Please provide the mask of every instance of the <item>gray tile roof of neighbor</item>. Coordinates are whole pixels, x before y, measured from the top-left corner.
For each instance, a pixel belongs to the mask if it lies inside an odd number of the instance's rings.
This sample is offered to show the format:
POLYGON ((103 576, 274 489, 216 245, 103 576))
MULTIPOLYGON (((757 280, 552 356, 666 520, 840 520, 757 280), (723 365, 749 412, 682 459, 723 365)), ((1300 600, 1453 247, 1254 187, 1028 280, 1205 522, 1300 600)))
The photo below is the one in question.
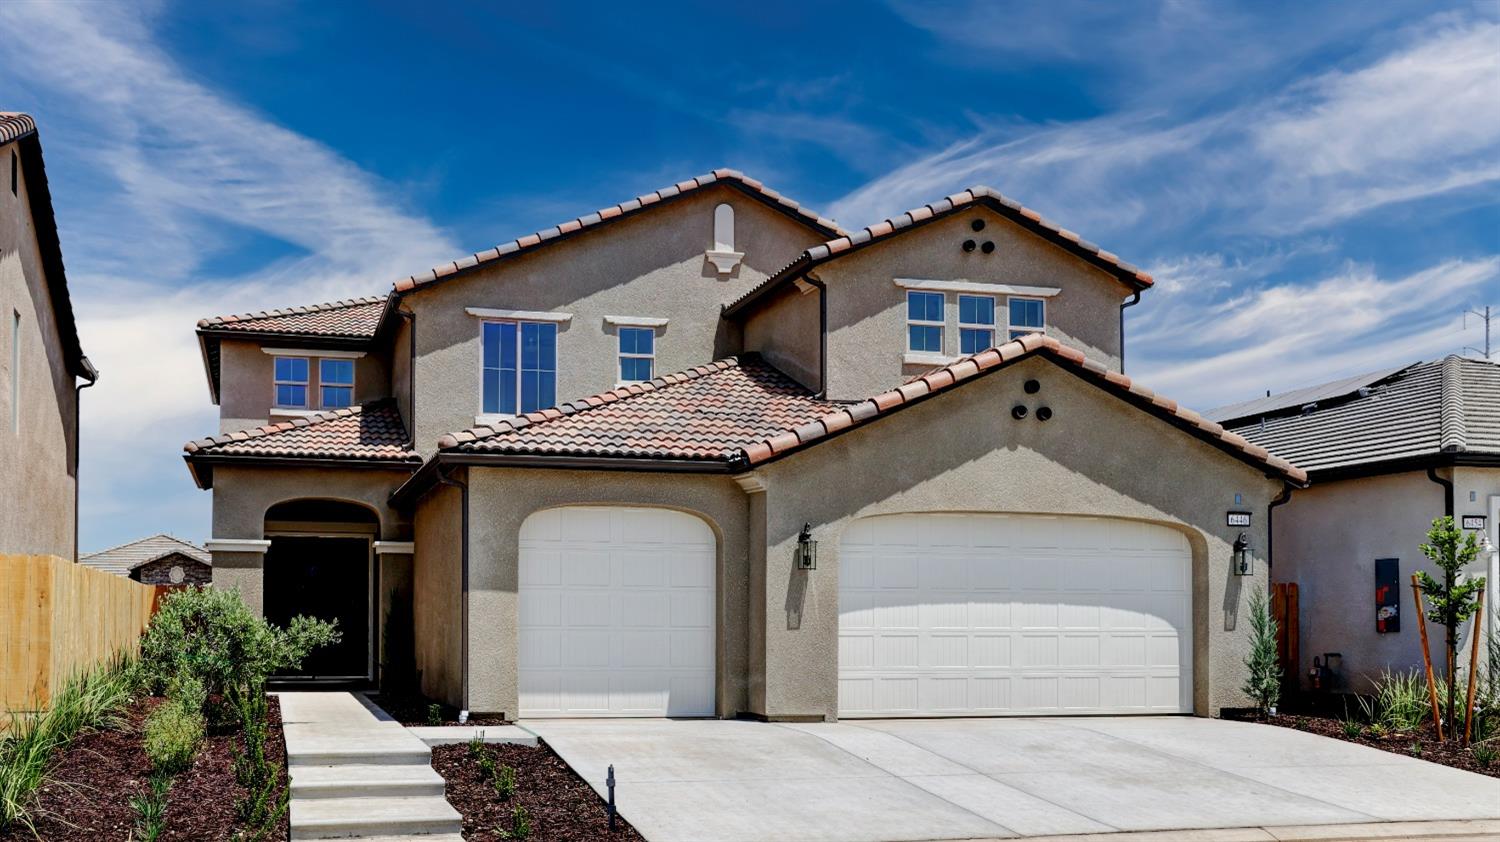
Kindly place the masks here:
POLYGON ((1442 360, 1413 364, 1388 373, 1380 372, 1238 404, 1204 413, 1230 430, 1314 474, 1366 466, 1445 455, 1500 456, 1500 364, 1451 355, 1442 360))
POLYGON ((211 557, 207 551, 189 542, 164 534, 159 534, 84 556, 79 560, 85 565, 121 576, 128 576, 131 571, 149 562, 174 554, 180 554, 206 564, 211 564, 211 557))

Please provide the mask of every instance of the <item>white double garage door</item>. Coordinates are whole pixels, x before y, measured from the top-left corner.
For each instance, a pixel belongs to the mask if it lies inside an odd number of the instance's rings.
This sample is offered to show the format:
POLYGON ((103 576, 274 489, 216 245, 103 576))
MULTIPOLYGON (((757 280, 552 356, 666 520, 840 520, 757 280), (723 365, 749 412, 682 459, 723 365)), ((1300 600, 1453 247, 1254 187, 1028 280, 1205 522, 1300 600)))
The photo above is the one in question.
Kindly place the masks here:
MULTIPOLYGON (((1174 530, 1132 521, 1023 515, 923 514, 882 516, 857 521, 844 534, 839 553, 839 708, 841 717, 1191 712, 1191 554, 1185 538, 1174 530)), ((716 538, 706 522, 663 508, 575 507, 542 511, 525 521, 520 540, 520 712, 523 717, 642 716, 706 716, 714 714, 716 538)))

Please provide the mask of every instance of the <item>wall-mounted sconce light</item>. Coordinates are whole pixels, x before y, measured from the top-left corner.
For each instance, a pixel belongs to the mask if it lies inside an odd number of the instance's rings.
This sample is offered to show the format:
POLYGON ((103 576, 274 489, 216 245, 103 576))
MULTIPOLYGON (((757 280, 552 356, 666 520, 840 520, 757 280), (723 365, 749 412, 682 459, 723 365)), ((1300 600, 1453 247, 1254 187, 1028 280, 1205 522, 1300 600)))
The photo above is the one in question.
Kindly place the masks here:
POLYGON ((794 558, 795 568, 803 570, 816 570, 818 541, 812 539, 811 527, 810 523, 805 523, 798 537, 794 558))
POLYGON ((1247 533, 1240 531, 1233 544, 1233 563, 1235 575, 1244 576, 1252 575, 1252 555, 1247 533))

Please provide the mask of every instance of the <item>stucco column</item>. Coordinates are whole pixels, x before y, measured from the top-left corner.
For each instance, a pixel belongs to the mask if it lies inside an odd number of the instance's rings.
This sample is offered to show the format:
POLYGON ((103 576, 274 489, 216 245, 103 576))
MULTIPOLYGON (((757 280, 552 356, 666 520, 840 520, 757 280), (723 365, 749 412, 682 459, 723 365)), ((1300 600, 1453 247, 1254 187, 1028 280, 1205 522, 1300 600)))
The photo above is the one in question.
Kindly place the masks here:
POLYGON ((374 551, 377 557, 379 578, 377 628, 379 647, 377 653, 377 675, 380 688, 389 692, 410 690, 415 677, 415 668, 412 589, 414 546, 412 542, 374 541, 374 551))
POLYGON ((263 580, 265 551, 270 547, 270 541, 263 539, 211 539, 204 544, 212 557, 214 587, 229 590, 237 590, 246 604, 256 616, 263 616, 263 580))

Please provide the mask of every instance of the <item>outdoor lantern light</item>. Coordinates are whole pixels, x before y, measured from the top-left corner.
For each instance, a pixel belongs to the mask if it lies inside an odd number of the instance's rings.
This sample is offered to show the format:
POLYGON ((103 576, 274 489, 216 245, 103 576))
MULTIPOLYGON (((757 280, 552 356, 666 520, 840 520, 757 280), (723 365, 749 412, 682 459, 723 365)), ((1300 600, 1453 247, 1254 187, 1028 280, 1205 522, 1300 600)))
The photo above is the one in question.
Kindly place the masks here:
POLYGON ((812 539, 811 527, 810 523, 805 523, 799 535, 794 558, 796 569, 811 570, 816 569, 818 542, 812 539))
POLYGON ((1241 576, 1251 575, 1252 569, 1252 559, 1248 536, 1245 532, 1240 532, 1233 543, 1233 562, 1235 574, 1241 576))

